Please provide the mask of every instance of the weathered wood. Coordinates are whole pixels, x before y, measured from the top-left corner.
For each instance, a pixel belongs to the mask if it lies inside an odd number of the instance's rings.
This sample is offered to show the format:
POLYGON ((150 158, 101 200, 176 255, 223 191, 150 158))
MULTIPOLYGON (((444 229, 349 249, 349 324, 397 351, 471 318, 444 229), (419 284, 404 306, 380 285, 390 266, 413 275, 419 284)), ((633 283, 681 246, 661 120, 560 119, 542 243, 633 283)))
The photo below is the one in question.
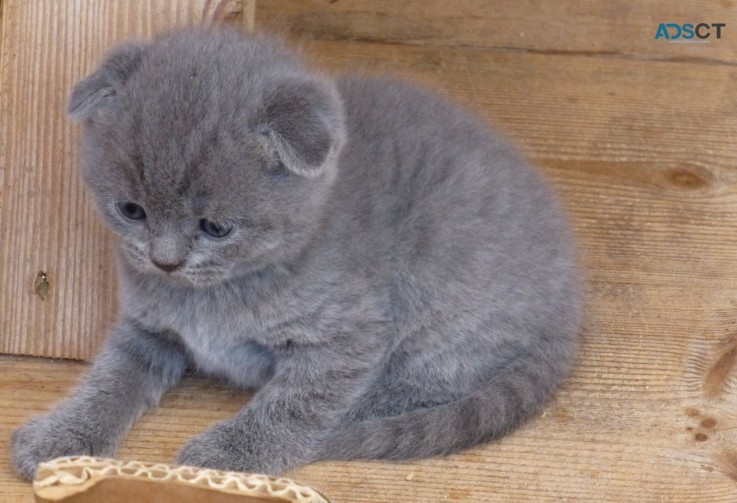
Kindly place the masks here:
MULTIPOLYGON (((737 480, 737 417, 735 393, 725 395, 719 400, 705 400, 697 380, 692 381, 673 362, 676 351, 661 347, 664 363, 644 358, 626 360, 621 356, 638 343, 616 344, 588 340, 573 378, 544 414, 502 441, 446 458, 397 463, 363 462, 322 462, 289 472, 289 477, 316 487, 335 502, 544 501, 732 502, 737 494, 733 478, 737 480), (673 383, 688 382, 677 390, 673 383)), ((228 417, 247 401, 247 396, 230 392, 210 380, 189 378, 164 399, 161 409, 144 417, 126 438, 119 453, 119 459, 170 462, 184 441, 213 422, 228 417)), ((0 452, 7 452, 6 443, 11 431, 28 416, 47 409, 49 404, 66 394, 87 366, 81 363, 0 356, 0 452)), ((12 475, 7 455, 0 456, 0 500, 7 503, 31 502, 29 486, 12 475)))
POLYGON ((737 62, 737 41, 733 0, 712 1, 690 0, 647 2, 627 0, 563 0, 549 1, 527 0, 456 0, 452 1, 398 0, 259 0, 256 16, 258 26, 289 33, 294 37, 321 40, 364 41, 395 44, 478 47, 516 51, 523 50, 547 53, 579 53, 593 56, 630 57, 653 59, 687 59, 737 62), (674 43, 654 39, 659 23, 690 23, 695 25, 699 23, 726 23, 719 41, 714 27, 707 43, 674 43))
POLYGON ((90 71, 113 42, 132 36, 144 37, 169 27, 196 22, 226 21, 243 23, 246 27, 253 25, 253 0, 208 0, 62 1, 28 1, 8 0, 3 2, 0 31, 0 204, 0 352, 89 359, 110 325, 116 309, 112 235, 103 230, 77 172, 77 128, 68 123, 64 112, 69 91, 75 81, 90 71), (48 274, 48 294, 44 300, 36 292, 37 275, 42 271, 48 274))

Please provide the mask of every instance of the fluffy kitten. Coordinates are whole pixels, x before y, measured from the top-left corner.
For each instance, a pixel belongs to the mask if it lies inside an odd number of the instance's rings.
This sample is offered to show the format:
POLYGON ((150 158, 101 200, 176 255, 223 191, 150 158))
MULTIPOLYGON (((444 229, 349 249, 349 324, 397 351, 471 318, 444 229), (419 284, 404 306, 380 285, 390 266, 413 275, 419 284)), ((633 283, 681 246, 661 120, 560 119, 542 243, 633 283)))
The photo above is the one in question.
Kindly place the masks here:
POLYGON ((85 379, 73 395, 14 432, 12 441, 15 469, 30 478, 38 462, 64 455, 113 455, 126 430, 178 380, 188 365, 258 392, 238 414, 192 439, 178 454, 178 463, 223 469, 275 473, 318 459, 403 458, 448 454, 504 434, 540 408, 568 372, 575 351, 579 312, 579 295, 570 234, 548 188, 504 141, 490 132, 480 119, 431 93, 400 82, 359 76, 327 77, 309 70, 297 56, 272 39, 221 30, 189 29, 146 42, 127 42, 110 52, 98 70, 75 85, 69 109, 71 117, 84 123, 82 142, 83 173, 106 223, 120 236, 120 318, 85 379))

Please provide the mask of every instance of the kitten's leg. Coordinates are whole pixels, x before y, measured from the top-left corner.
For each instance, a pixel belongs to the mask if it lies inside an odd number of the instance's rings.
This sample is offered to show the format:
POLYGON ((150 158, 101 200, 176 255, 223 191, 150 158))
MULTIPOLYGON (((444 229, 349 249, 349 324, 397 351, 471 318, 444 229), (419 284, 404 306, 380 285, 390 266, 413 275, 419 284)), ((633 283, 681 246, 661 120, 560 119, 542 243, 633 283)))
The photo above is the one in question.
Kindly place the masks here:
POLYGON ((297 465, 317 460, 323 440, 373 378, 383 351, 383 346, 370 336, 359 340, 338 342, 334 340, 322 346, 295 346, 276 351, 277 363, 274 376, 235 417, 217 424, 209 430, 195 437, 180 451, 177 460, 180 464, 201 466, 219 469, 277 474, 297 465))
POLYGON ((436 383, 428 380, 423 382, 421 378, 417 378, 413 381, 387 378, 372 385, 365 395, 356 401, 353 406, 342 419, 341 423, 348 423, 359 422, 375 418, 395 416, 419 408, 429 408, 451 402, 464 396, 463 392, 440 387, 436 383))
POLYGON ((131 322, 123 322, 113 331, 82 384, 70 397, 57 404, 47 414, 35 417, 13 433, 12 440, 13 463, 17 473, 28 480, 34 476, 37 464, 60 456, 79 455, 113 456, 119 441, 134 421, 150 408, 157 405, 163 393, 178 381, 186 365, 186 353, 174 334, 146 332, 131 322))
POLYGON ((504 365, 507 359, 499 361, 493 354, 508 355, 502 346, 493 351, 473 342, 456 347, 439 343, 429 344, 425 341, 442 340, 442 333, 454 333, 457 341, 468 335, 451 327, 434 328, 430 323, 409 336, 397 347, 389 358, 380 376, 354 404, 343 419, 342 423, 359 422, 369 419, 395 416, 415 409, 436 407, 462 398, 472 393, 493 373, 496 365, 504 365), (478 357, 483 354, 489 355, 485 357, 478 357))

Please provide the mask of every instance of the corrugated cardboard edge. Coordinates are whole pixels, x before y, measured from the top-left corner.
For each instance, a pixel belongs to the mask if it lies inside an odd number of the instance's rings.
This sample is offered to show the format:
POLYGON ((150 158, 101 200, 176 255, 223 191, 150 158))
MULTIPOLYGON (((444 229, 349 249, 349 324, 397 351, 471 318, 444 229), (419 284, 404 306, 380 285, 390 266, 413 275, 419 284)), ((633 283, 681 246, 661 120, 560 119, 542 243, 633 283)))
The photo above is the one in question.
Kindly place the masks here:
POLYGON ((285 478, 278 478, 265 475, 222 471, 192 467, 134 461, 125 461, 84 456, 58 458, 39 465, 33 485, 36 495, 52 501, 71 494, 84 491, 99 480, 112 477, 144 479, 161 482, 171 482, 230 493, 259 497, 271 497, 284 502, 303 503, 329 503, 327 499, 314 489, 285 478))

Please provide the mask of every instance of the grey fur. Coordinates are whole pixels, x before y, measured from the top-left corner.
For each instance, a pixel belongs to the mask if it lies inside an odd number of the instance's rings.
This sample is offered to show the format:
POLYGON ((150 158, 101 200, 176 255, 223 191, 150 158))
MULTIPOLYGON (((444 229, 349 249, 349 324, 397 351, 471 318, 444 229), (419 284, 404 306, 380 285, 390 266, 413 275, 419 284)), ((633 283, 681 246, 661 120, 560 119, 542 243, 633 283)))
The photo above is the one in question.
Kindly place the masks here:
POLYGON ((21 476, 32 477, 37 463, 60 455, 89 454, 111 455, 129 426, 175 384, 188 363, 258 393, 236 416, 193 438, 180 452, 178 462, 223 469, 276 473, 317 459, 404 458, 447 454, 502 435, 539 409, 565 377, 575 353, 580 304, 572 239, 550 189, 513 149, 470 113, 431 93, 397 81, 349 75, 334 79, 311 71, 277 40, 223 30, 187 29, 146 42, 124 44, 112 52, 97 71, 77 84, 70 103, 70 116, 83 122, 83 173, 107 224, 120 236, 121 317, 83 384, 48 414, 33 419, 13 434, 14 465, 21 476), (146 220, 127 220, 115 206, 129 200, 145 208, 146 220), (198 226, 203 217, 233 231, 223 238, 208 237, 198 226), (178 267, 166 274, 153 261, 178 267))

